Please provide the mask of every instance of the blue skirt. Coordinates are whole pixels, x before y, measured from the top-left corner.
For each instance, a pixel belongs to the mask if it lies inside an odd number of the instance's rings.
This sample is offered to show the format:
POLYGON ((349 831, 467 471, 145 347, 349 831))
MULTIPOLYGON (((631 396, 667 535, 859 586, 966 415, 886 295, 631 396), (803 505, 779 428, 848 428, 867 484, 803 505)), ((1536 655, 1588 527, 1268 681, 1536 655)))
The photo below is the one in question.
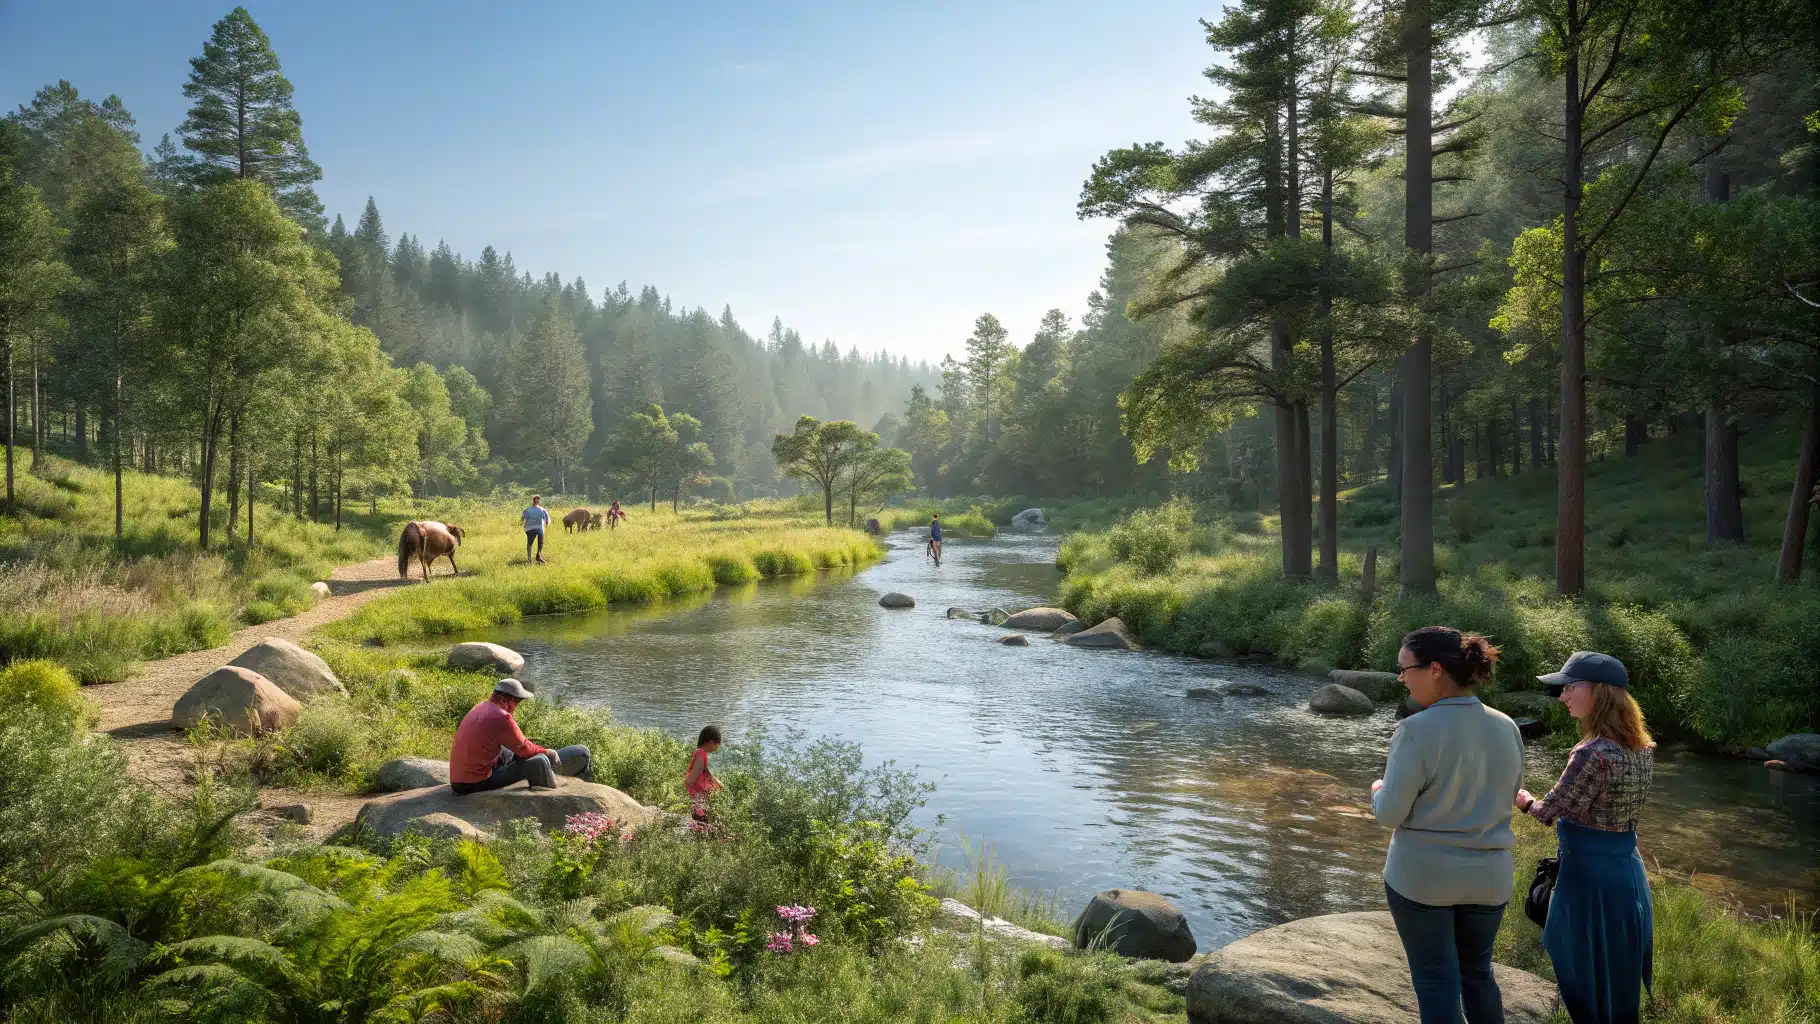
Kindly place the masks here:
POLYGON ((1640 1019, 1641 990, 1652 982, 1653 922, 1650 892, 1634 831, 1615 832, 1584 827, 1558 820, 1559 872, 1541 939, 1551 957, 1562 999, 1575 1024, 1633 1024, 1640 1019))

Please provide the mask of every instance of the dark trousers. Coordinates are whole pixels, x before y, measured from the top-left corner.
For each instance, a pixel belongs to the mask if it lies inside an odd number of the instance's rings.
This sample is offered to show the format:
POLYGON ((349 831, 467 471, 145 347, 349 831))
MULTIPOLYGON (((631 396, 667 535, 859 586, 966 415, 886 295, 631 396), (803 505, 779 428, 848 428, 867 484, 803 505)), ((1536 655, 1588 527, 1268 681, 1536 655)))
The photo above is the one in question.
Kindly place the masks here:
POLYGON ((496 766, 487 779, 473 783, 451 783, 451 787, 458 796, 500 789, 522 780, 527 782, 530 788, 555 788, 555 776, 578 777, 591 782, 591 756, 588 747, 578 744, 561 748, 557 753, 560 762, 554 764, 547 754, 541 753, 528 758, 511 758, 496 766))
POLYGON ((1493 945, 1506 907, 1477 905, 1433 906, 1417 903, 1402 896, 1386 885, 1386 897, 1409 964, 1413 987, 1417 998, 1421 1024, 1502 1024, 1504 1018, 1500 992, 1492 970, 1493 945))
POLYGON ((535 542, 536 556, 540 559, 544 544, 544 530, 526 530, 527 543, 526 554, 527 562, 533 558, 532 548, 535 542))

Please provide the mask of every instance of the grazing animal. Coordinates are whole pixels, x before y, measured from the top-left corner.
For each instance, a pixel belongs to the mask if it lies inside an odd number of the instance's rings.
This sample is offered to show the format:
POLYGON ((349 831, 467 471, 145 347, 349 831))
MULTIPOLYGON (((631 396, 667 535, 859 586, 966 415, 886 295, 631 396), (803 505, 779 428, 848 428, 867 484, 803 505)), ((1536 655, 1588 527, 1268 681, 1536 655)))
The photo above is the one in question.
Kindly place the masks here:
POLYGON ((590 519, 590 512, 584 508, 577 508, 564 515, 562 521, 566 533, 572 533, 578 528, 585 530, 590 519))
POLYGON ((460 526, 432 521, 414 521, 406 524, 401 533, 398 551, 398 570, 400 578, 407 578, 411 559, 416 557, 422 568, 424 582, 429 582, 432 563, 438 558, 448 556, 454 575, 460 575, 455 558, 455 550, 466 536, 460 526))
POLYGON ((603 525, 603 517, 601 513, 593 513, 589 518, 588 528, 594 530, 600 530, 603 525))

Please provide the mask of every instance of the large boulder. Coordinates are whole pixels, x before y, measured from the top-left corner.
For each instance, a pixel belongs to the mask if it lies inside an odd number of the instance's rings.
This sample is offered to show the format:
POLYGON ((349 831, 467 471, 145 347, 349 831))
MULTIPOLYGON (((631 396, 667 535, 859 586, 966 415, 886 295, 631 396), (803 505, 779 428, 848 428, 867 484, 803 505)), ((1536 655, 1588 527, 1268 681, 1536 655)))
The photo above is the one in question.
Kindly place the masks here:
POLYGON ((878 603, 881 607, 889 609, 906 609, 915 607, 915 601, 913 597, 899 592, 889 592, 879 598, 878 603))
POLYGON ((1820 733, 1790 734, 1767 745, 1767 752, 1771 755, 1769 759, 1780 760, 1788 764, 1820 766, 1820 733))
POLYGON ((1015 529, 1038 529, 1045 528, 1048 524, 1044 512, 1039 508, 1032 508, 1021 511, 1012 517, 1011 524, 1015 529))
POLYGON ((260 674, 296 700, 306 701, 325 695, 347 696, 347 692, 333 671, 322 658, 290 641, 279 638, 268 638, 231 661, 230 665, 249 669, 260 674))
POLYGON ((1063 609, 1051 607, 1037 607, 1024 610, 1011 615, 999 624, 1006 629, 1052 632, 1069 622, 1078 621, 1074 615, 1063 609))
POLYGON ((613 787, 564 778, 555 789, 533 789, 520 785, 461 796, 446 786, 400 792, 368 800, 357 813, 356 826, 369 825, 383 838, 403 832, 416 819, 446 813, 483 831, 498 832, 507 822, 530 817, 549 831, 562 831, 570 815, 601 811, 621 823, 640 826, 653 822, 658 813, 613 787))
POLYGON ((200 724, 204 719, 212 719, 236 736, 253 736, 281 730, 295 723, 303 713, 300 703, 258 672, 239 666, 229 665, 218 669, 203 677, 176 701, 172 713, 172 723, 176 728, 186 730, 200 724))
POLYGON ((332 591, 330 585, 324 581, 317 581, 312 583, 310 589, 315 600, 323 600, 332 596, 332 591))
POLYGON ((1064 938, 1031 931, 996 917, 988 916, 982 917, 979 912, 957 900, 945 898, 940 901, 936 914, 938 923, 951 929, 977 934, 982 933, 989 938, 1044 945, 1059 950, 1069 950, 1073 946, 1064 938))
POLYGON ((517 674, 524 666, 526 660, 519 653, 503 646, 486 642, 465 642, 453 646, 447 657, 447 665, 451 668, 474 671, 490 671, 509 676, 517 674))
POLYGON ((1138 645, 1119 617, 1111 617, 1089 628, 1064 638, 1062 642, 1075 647, 1100 649, 1136 650, 1138 645))
POLYGON ((469 839, 483 841, 494 839, 493 834, 485 831, 464 820, 446 812, 437 812, 410 819, 400 831, 407 831, 432 839, 469 839))
POLYGON ((1073 924, 1074 944, 1078 949, 1107 948, 1127 957, 1182 962, 1195 955, 1196 942, 1181 910, 1164 897, 1138 890, 1112 889, 1096 894, 1073 924))
POLYGON ((1050 636, 1056 639, 1061 639, 1083 631, 1088 628, 1086 623, 1078 619, 1074 619, 1064 623, 1051 632, 1050 636))
POLYGON ((384 793, 397 792, 449 784, 448 761, 417 757, 403 757, 391 760, 382 765, 376 773, 373 787, 374 791, 384 793))
POLYGON ((1551 707, 1559 705, 1559 700, 1539 691, 1514 691, 1500 694, 1490 702, 1499 710, 1514 718, 1522 717, 1545 720, 1551 707))
POLYGON ((1336 669, 1327 674, 1330 681, 1362 693, 1375 702, 1387 702, 1399 699, 1406 692, 1395 673, 1372 671, 1342 670, 1336 669))
POLYGON ((1318 713, 1338 715, 1368 715, 1374 710, 1371 698, 1355 689, 1336 683, 1329 683, 1316 690, 1309 699, 1309 709, 1318 713))
POLYGON ((945 616, 949 619, 966 619, 970 620, 976 617, 974 613, 966 609, 952 606, 946 609, 945 616))
MULTIPOLYGON (((1265 1020, 1277 1024, 1407 1024, 1417 1019, 1418 1011, 1405 954, 1389 912, 1379 911, 1336 914, 1303 919, 1260 931, 1211 953, 1190 978, 1186 995, 1188 1020, 1194 1024, 1251 1024, 1265 1020)), ((1558 1003, 1553 983, 1523 971, 1494 964, 1508 1024, 1542 1024, 1558 1003)))

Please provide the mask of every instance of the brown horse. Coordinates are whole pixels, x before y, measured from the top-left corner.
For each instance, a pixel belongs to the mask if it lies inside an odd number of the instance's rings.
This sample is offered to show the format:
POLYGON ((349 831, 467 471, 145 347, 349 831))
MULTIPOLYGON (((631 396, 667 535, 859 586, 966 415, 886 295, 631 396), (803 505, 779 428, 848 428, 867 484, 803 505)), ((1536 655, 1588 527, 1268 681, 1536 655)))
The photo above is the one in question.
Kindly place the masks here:
POLYGON ((565 515, 562 520, 566 533, 572 533, 578 528, 584 530, 588 527, 591 516, 589 510, 582 508, 576 508, 565 515))
POLYGON ((415 557, 421 565, 425 583, 429 581, 432 563, 438 558, 445 556, 450 560, 453 574, 460 575, 455 559, 455 550, 464 539, 464 532, 460 526, 432 521, 414 521, 406 524, 401 533, 398 551, 398 571, 401 578, 407 578, 411 559, 415 557))

